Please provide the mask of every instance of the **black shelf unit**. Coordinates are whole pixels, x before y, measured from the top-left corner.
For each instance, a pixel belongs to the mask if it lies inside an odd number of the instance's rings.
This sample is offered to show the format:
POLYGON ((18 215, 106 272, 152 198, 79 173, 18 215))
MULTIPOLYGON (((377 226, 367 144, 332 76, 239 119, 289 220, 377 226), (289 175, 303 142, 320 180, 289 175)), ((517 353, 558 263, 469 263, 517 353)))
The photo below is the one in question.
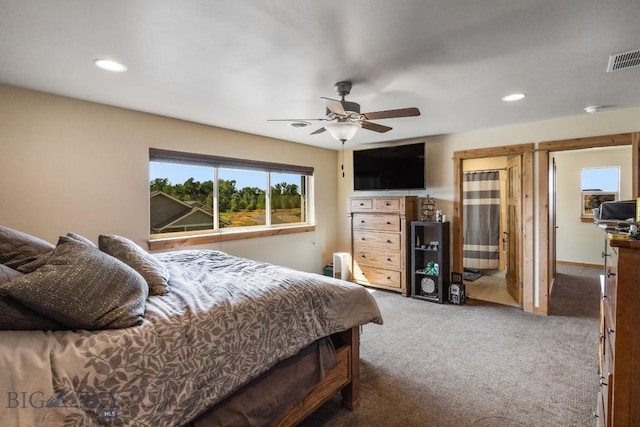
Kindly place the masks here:
POLYGON ((449 222, 439 222, 411 221, 411 297, 439 303, 448 302, 450 279, 450 266, 449 259, 450 255, 449 240, 449 222))

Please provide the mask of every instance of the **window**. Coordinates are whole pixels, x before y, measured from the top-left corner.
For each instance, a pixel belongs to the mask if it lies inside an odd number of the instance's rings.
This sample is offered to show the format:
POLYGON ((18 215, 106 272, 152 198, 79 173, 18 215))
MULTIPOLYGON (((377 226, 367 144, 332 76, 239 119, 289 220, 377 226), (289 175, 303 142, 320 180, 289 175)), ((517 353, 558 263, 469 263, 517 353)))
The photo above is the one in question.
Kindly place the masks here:
POLYGON ((152 238, 196 236, 214 232, 231 234, 235 231, 278 229, 311 225, 312 217, 309 213, 309 190, 312 184, 313 168, 185 153, 154 149, 150 149, 150 234, 152 238))
POLYGON ((598 209, 603 202, 618 200, 619 194, 619 185, 620 167, 596 167, 592 168, 581 168, 581 187, 582 209, 581 216, 584 218, 593 218, 594 210, 598 209))

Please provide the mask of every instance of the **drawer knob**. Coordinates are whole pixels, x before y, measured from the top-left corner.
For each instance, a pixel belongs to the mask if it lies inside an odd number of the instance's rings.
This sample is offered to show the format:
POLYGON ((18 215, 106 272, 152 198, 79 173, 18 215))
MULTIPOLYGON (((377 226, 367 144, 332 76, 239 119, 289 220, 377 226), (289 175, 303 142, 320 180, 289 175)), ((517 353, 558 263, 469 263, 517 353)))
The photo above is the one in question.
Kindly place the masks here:
POLYGON ((607 276, 608 278, 612 276, 614 276, 617 274, 615 273, 610 272, 612 271, 607 271, 607 276))
POLYGON ((363 237, 362 238, 361 236, 361 240, 364 241, 367 239, 363 237))
POLYGON ((387 280, 389 280, 390 282, 391 278, 390 276, 389 276, 387 276, 387 280))
POLYGON ((363 253, 361 256, 362 258, 366 258, 366 257, 363 253))
POLYGON ((386 242, 388 243, 392 243, 393 242, 389 239, 388 238, 386 242))
POLYGON ((608 327, 607 330, 609 334, 610 332, 610 334, 615 332, 612 328, 608 327))
POLYGON ((385 203, 386 206, 390 206, 390 203, 388 202, 385 203))
POLYGON ((390 262, 392 261, 391 258, 387 258, 387 261, 390 262))
POLYGON ((361 220, 362 225, 364 222, 365 224, 365 220, 361 220))
POLYGON ((604 300, 609 297, 606 295, 602 295, 602 300, 604 300))
POLYGON ((602 259, 603 258, 610 256, 608 253, 602 252, 601 255, 602 259))
POLYGON ((386 222, 387 225, 391 225, 391 222, 389 221, 386 222))

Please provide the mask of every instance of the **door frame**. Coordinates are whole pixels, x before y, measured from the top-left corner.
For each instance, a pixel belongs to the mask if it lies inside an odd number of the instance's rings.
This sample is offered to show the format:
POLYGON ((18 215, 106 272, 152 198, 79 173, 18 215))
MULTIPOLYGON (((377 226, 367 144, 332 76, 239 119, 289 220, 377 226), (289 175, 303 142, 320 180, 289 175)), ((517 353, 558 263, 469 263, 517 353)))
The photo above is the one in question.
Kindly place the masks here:
POLYGON ((522 220, 523 216, 522 203, 522 156, 511 156, 507 162, 507 172, 508 176, 507 183, 507 188, 508 232, 507 239, 508 243, 507 248, 507 262, 506 281, 507 291, 522 308, 523 302, 523 290, 520 285, 523 283, 522 278, 522 258, 523 244, 522 233, 518 233, 517 230, 522 228, 522 220), (519 176, 513 177, 511 168, 516 168, 519 176), (512 206, 516 209, 512 211, 512 206), (516 186, 513 182, 517 182, 516 186), (517 188, 517 192, 513 191, 517 188))
POLYGON ((523 228, 522 240, 523 244, 520 263, 524 266, 521 273, 522 287, 523 310, 529 312, 537 312, 534 302, 535 287, 534 276, 534 212, 533 194, 534 189, 533 168, 533 161, 534 143, 458 151, 453 153, 454 171, 454 205, 453 228, 453 254, 452 264, 455 271, 463 272, 463 211, 462 207, 463 197, 463 161, 469 159, 522 155, 522 186, 521 199, 523 216, 521 220, 523 228))
POLYGON ((631 145, 632 149, 632 198, 640 198, 640 132, 596 136, 592 137, 549 141, 538 143, 539 172, 538 177, 538 209, 539 215, 538 219, 539 239, 538 255, 539 261, 539 279, 541 295, 539 311, 548 313, 550 288, 553 286, 554 274, 552 270, 555 260, 550 259, 555 252, 555 241, 550 242, 550 212, 549 208, 554 189, 550 190, 551 176, 552 171, 549 166, 550 152, 565 151, 582 149, 631 145))

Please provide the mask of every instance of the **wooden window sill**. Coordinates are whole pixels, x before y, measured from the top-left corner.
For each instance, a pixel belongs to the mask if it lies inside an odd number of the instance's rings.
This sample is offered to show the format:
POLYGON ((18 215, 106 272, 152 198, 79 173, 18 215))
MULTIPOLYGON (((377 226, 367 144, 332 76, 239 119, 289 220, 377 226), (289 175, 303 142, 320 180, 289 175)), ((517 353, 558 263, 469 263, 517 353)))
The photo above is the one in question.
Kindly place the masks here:
POLYGON ((201 245, 229 241, 290 234, 315 231, 315 225, 307 224, 303 225, 246 230, 235 230, 231 231, 227 230, 220 232, 201 234, 195 234, 171 237, 161 237, 149 239, 148 246, 150 251, 172 249, 197 245, 201 245))

